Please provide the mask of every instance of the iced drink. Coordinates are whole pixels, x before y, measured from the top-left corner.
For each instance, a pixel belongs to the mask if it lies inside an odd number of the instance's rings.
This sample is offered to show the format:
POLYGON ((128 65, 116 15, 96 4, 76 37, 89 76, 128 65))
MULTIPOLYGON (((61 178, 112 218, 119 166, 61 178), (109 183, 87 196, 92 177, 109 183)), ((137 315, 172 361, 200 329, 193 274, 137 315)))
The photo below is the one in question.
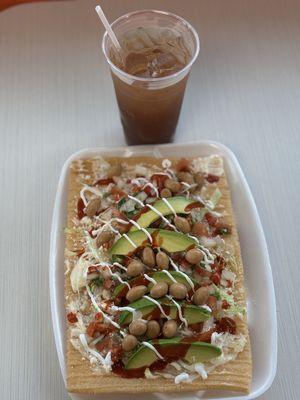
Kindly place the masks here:
POLYGON ((192 65, 197 56, 199 49, 198 37, 195 31, 186 21, 172 14, 155 11, 140 11, 121 17, 111 25, 114 29, 122 48, 122 58, 116 51, 105 34, 103 42, 103 49, 110 65, 123 127, 126 138, 128 144, 164 143, 170 141, 176 129, 188 77, 192 65))

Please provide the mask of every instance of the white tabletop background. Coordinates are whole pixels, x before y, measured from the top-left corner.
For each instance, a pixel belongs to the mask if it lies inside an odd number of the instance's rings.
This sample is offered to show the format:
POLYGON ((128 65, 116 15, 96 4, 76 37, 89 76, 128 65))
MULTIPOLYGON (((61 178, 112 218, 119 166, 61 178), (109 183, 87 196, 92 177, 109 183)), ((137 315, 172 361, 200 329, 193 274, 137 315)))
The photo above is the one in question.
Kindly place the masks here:
MULTIPOLYGON (((24 5, 0 13, 0 219, 1 223, 0 244, 0 399, 60 400, 68 397, 61 377, 52 334, 48 284, 48 260, 51 217, 57 182, 62 164, 69 155, 80 148, 124 144, 110 75, 99 46, 102 29, 93 10, 94 0, 82 0, 24 5)), ((237 155, 255 198, 266 235, 273 271, 277 301, 279 336, 278 372, 271 389, 260 398, 265 400, 300 399, 299 331, 300 327, 300 251, 299 205, 300 180, 300 0, 218 0, 103 0, 103 5, 110 19, 139 8, 155 8, 173 11, 188 19, 200 33, 202 48, 189 83, 175 141, 182 142, 203 139, 217 140, 229 146, 237 155)))

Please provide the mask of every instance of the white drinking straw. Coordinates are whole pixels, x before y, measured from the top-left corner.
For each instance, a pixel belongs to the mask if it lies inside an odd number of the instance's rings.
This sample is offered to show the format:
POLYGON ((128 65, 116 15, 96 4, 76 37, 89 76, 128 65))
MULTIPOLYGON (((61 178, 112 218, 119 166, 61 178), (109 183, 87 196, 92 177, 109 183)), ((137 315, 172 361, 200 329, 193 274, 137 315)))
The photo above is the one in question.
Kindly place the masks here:
POLYGON ((122 53, 122 49, 118 40, 107 19, 100 5, 97 5, 95 8, 96 11, 108 34, 113 44, 116 48, 120 55, 120 57, 122 53))

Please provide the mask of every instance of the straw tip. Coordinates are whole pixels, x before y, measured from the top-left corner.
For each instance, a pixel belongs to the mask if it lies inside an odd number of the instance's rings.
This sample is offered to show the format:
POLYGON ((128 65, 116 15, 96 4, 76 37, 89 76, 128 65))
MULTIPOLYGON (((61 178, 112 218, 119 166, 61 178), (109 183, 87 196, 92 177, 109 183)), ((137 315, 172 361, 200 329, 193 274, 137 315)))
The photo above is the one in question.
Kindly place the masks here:
POLYGON ((96 11, 98 12, 101 8, 98 4, 95 8, 96 11))

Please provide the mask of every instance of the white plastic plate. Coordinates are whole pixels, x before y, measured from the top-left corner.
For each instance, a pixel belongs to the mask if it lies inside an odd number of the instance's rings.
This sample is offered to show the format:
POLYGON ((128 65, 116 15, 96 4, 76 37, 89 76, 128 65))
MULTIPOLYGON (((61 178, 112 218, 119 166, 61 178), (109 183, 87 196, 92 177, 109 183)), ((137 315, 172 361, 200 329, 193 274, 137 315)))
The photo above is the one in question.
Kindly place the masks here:
MULTIPOLYGON (((271 385, 276 372, 277 358, 277 331, 275 298, 271 268, 263 230, 253 198, 241 168, 234 154, 226 147, 219 143, 206 141, 196 143, 106 148, 85 149, 74 154, 64 163, 59 181, 54 207, 51 236, 50 257, 50 293, 53 327, 57 351, 63 378, 66 379, 66 364, 65 355, 66 331, 64 301, 64 250, 65 242, 63 229, 66 225, 67 215, 67 195, 69 166, 72 161, 79 158, 89 158, 99 155, 129 157, 133 156, 176 157, 187 157, 208 156, 212 154, 218 154, 224 157, 225 163, 225 168, 230 187, 240 240, 245 272, 245 283, 248 295, 247 307, 253 360, 253 379, 251 393, 246 395, 223 391, 209 391, 193 393, 129 395, 131 400, 165 400, 169 398, 181 400, 212 399, 225 400, 247 400, 256 398, 264 393, 271 385)), ((80 395, 70 394, 72 399, 97 400, 124 400, 124 395, 80 395)))

